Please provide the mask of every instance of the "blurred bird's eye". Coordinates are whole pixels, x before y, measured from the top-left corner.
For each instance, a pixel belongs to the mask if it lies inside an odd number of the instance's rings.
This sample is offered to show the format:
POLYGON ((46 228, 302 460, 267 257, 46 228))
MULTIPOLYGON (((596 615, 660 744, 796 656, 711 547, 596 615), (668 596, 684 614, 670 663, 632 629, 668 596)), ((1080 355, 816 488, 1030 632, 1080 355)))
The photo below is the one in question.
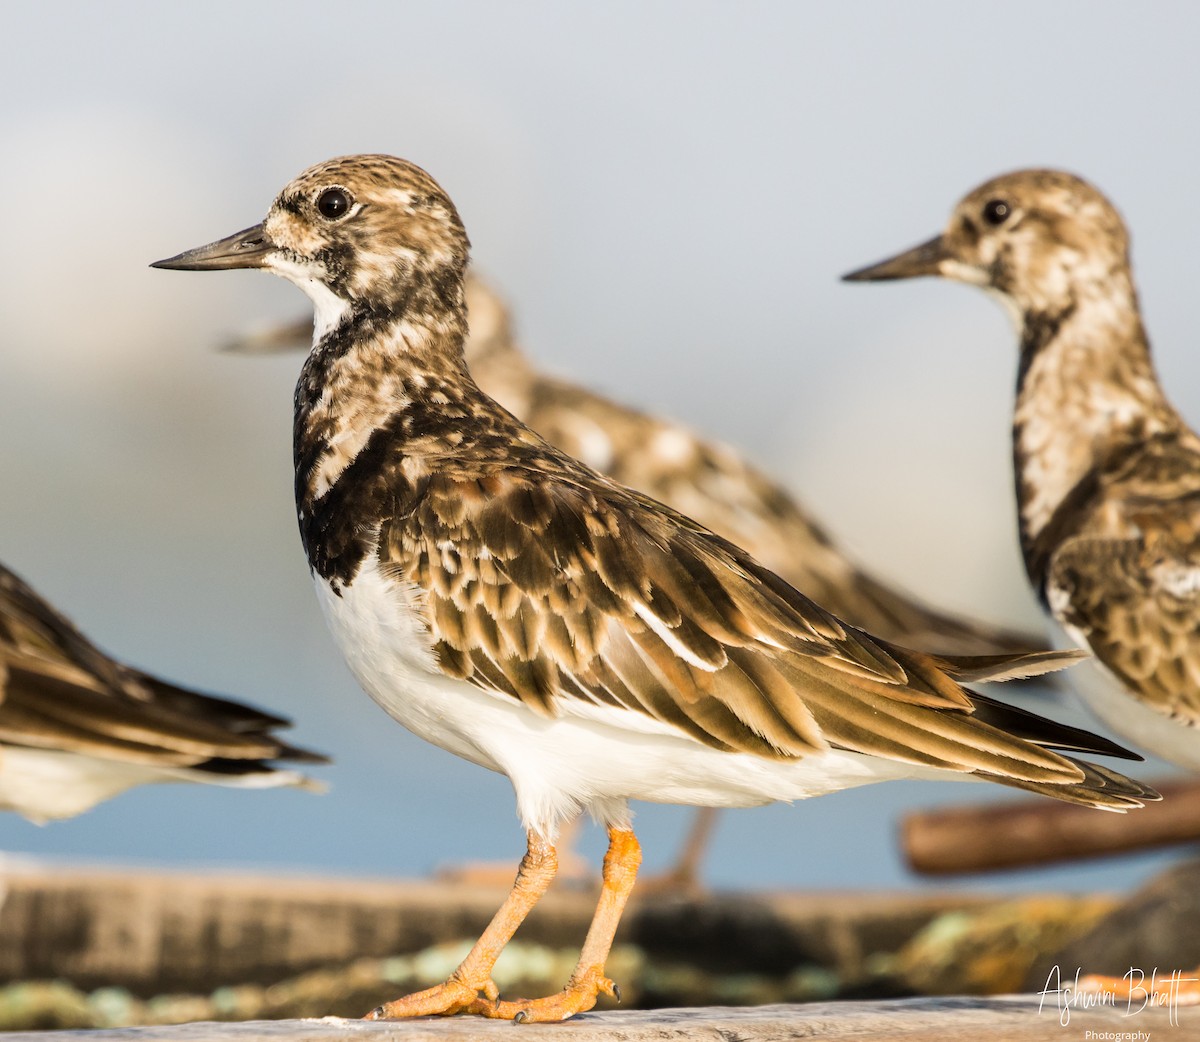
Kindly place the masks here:
POLYGON ((319 213, 328 220, 335 221, 346 215, 350 210, 352 203, 351 195, 344 189, 337 186, 323 190, 317 199, 316 204, 319 213))
POLYGON ((984 218, 989 224, 997 226, 1003 223, 1011 213, 1011 207, 1004 200, 994 199, 985 204, 982 213, 984 218))

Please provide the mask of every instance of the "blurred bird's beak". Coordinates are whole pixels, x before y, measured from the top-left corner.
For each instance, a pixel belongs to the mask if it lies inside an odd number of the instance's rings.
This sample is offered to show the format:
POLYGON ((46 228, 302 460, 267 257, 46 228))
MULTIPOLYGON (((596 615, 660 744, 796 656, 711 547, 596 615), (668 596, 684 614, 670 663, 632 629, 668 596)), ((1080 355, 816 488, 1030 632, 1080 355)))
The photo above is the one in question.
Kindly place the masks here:
POLYGON ((928 275, 942 274, 942 265, 951 258, 941 235, 929 241, 881 262, 857 270, 842 276, 842 281, 878 281, 900 279, 928 275))
POLYGON ((266 234, 261 223, 220 240, 153 263, 151 267, 165 269, 190 270, 216 270, 264 267, 268 255, 275 247, 266 234))
POLYGON ((220 347, 221 351, 233 354, 252 355, 267 355, 309 349, 312 341, 313 319, 307 316, 301 320, 285 325, 278 325, 251 331, 227 341, 220 347))

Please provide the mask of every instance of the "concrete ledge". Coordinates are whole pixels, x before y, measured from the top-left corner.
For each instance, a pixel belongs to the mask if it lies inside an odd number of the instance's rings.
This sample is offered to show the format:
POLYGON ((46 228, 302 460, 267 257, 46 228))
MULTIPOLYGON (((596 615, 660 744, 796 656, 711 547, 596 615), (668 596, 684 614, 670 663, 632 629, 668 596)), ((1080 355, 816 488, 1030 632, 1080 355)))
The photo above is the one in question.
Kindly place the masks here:
POLYGON ((604 1011, 582 1015, 562 1024, 514 1026, 510 1023, 463 1017, 387 1023, 373 1023, 336 1019, 233 1023, 197 1023, 174 1026, 87 1031, 11 1033, 0 1035, 3 1042, 244 1042, 287 1040, 298 1042, 472 1042, 482 1039, 568 1039, 572 1042, 659 1042, 706 1039, 716 1042, 784 1042, 796 1039, 819 1039, 830 1042, 1081 1042, 1099 1032, 1113 1033, 1111 1038, 1127 1040, 1142 1032, 1142 1039, 1195 1039, 1200 1031, 1200 1007, 1154 1008, 1127 1016, 1125 1008, 1071 1009, 1068 1024, 1061 1023, 1062 1011, 1049 998, 1040 1010, 1038 996, 1005 996, 992 998, 940 998, 732 1008, 668 1009, 649 1011, 604 1011))

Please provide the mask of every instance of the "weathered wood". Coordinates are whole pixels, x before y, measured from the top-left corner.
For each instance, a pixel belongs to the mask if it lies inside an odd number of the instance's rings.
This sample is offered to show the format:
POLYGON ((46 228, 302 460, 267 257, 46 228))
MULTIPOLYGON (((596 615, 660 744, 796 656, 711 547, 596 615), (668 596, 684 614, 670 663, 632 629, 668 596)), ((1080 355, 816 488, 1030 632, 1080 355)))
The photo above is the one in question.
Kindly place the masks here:
MULTIPOLYGON (((444 941, 477 936, 503 897, 494 889, 426 881, 333 880, 4 865, 0 872, 3 902, 0 906, 0 980, 68 979, 82 989, 118 984, 143 997, 166 992, 207 992, 228 984, 269 984, 309 971, 358 959, 418 951, 444 941)), ((970 895, 768 894, 711 895, 699 900, 657 898, 632 902, 617 939, 656 958, 681 959, 706 970, 779 973, 800 965, 820 965, 850 982, 863 976, 865 962, 878 952, 894 952, 934 917, 948 911, 975 907, 991 899, 970 895)), ((548 893, 521 931, 520 938, 554 948, 579 948, 595 904, 592 894, 566 891, 548 893)))
POLYGON ((957 806, 908 815, 902 825, 903 848, 909 865, 916 872, 929 875, 948 875, 1021 868, 1200 841, 1200 781, 1157 783, 1164 800, 1126 814, 1099 813, 1093 809, 1039 799, 997 804, 957 806))
POLYGON ((1062 1011, 1051 996, 1042 1004, 1037 995, 982 999, 968 998, 923 999, 740 1008, 667 1009, 648 1011, 608 1011, 581 1015, 563 1024, 519 1026, 476 1018, 429 1019, 395 1023, 370 1023, 335 1019, 237 1023, 199 1023, 168 1027, 63 1032, 13 1033, 2 1036, 6 1042, 286 1042, 465 1042, 522 1039, 554 1039, 575 1042, 659 1042, 706 1039, 722 1042, 779 1042, 816 1038, 828 1042, 1003 1042, 1059 1042, 1090 1037, 1087 1032, 1147 1032, 1150 1038, 1194 1039, 1200 1031, 1200 1008, 1150 1008, 1127 1017, 1125 1008, 1068 1009, 1069 1023, 1061 1023, 1062 1011))

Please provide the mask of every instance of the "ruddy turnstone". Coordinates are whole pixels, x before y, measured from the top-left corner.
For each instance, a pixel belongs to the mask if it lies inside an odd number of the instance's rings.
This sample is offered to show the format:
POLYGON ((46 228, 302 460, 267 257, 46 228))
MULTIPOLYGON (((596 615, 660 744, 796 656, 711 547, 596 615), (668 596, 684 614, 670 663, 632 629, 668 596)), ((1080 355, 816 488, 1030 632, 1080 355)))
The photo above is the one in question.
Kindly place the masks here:
POLYGON ((187 781, 252 788, 292 785, 318 789, 322 787, 293 770, 277 767, 274 761, 327 762, 324 756, 286 744, 273 733, 290 722, 233 701, 181 688, 120 663, 96 648, 77 628, 10 571, 0 566, 0 809, 13 810, 38 823, 73 816, 136 785, 150 782, 187 781))
POLYGON ((902 254, 844 277, 855 282, 937 275, 986 288, 1005 302, 1017 325, 1020 347, 1014 427, 1014 455, 1020 538, 1028 577, 1044 604, 1075 642, 1097 657, 1075 674, 1095 715, 1128 741, 1178 765, 1200 771, 1200 440, 1165 397, 1154 371, 1130 267, 1128 231, 1117 211, 1100 192, 1077 176, 1051 170, 1024 170, 992 179, 962 198, 943 234, 902 254))
POLYGON ((446 983, 377 1008, 371 1018, 466 1012, 516 1020, 555 1021, 592 1007, 599 992, 617 994, 603 967, 641 857, 628 812, 629 799, 717 806, 753 806, 895 778, 985 779, 1097 807, 1124 811, 1155 795, 1141 784, 1061 752, 1123 753, 1108 740, 1028 714, 963 689, 957 681, 1030 675, 1072 661, 1079 652, 965 658, 913 652, 842 623, 731 543, 668 507, 617 483, 556 449, 478 388, 463 362, 467 236, 451 201, 427 173, 400 159, 372 154, 335 159, 312 167, 283 188, 261 224, 155 265, 188 270, 262 268, 297 283, 315 303, 314 343, 296 386, 294 440, 299 524, 317 592, 336 639, 359 682, 386 711, 422 738, 510 778, 529 845, 512 890, 470 953, 446 983), (555 875, 557 827, 585 809, 607 827, 609 839, 600 898, 575 971, 562 993, 534 1000, 501 1001, 490 975, 494 960, 555 875))
MULTIPOLYGON (((935 610, 856 564, 795 496, 727 446, 704 440, 684 425, 621 404, 565 379, 540 372, 515 340, 505 304, 482 280, 468 273, 465 298, 471 328, 463 349, 469 372, 483 390, 557 448, 620 482, 671 506, 739 546, 838 617, 885 639, 909 646, 951 654, 991 654, 1047 648, 1046 638, 935 610)), ((699 866, 716 810, 701 808, 675 865, 653 883, 662 888, 695 889, 699 887, 699 866)), ((312 346, 312 319, 254 333, 229 345, 229 349, 241 353, 264 353, 312 346)))

